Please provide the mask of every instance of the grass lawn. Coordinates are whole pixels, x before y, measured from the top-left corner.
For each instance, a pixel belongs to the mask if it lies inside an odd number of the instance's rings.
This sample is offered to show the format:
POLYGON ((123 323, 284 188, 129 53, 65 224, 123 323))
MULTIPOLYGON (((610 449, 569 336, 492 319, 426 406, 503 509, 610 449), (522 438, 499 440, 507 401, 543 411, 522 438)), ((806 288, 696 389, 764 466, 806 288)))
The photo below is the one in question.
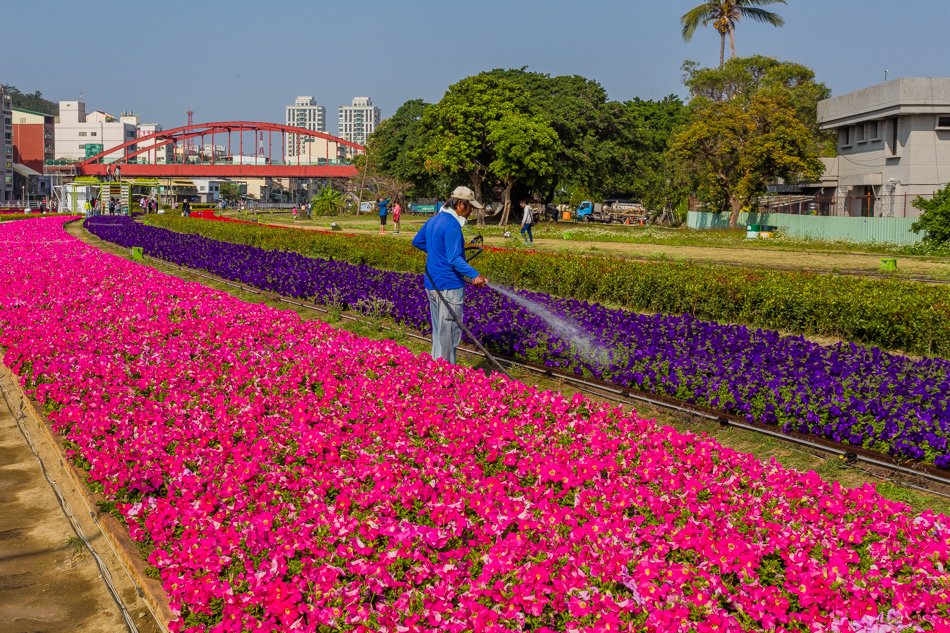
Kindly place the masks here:
MULTIPOLYGON (((882 257, 898 257, 898 269, 893 276, 950 281, 950 257, 908 255, 901 247, 877 244, 856 244, 844 242, 825 242, 777 237, 770 240, 746 240, 744 230, 693 230, 682 228, 646 227, 590 224, 563 222, 542 222, 533 228, 535 251, 564 251, 663 261, 690 261, 699 263, 862 274, 879 274, 882 257)), ((371 214, 293 220, 289 211, 233 214, 238 219, 257 219, 261 222, 309 228, 328 228, 334 222, 346 232, 379 233, 379 217, 371 214)), ((509 248, 528 248, 520 238, 517 224, 507 227, 514 237, 503 238, 505 228, 493 225, 479 227, 472 223, 466 227, 466 235, 482 234, 488 245, 509 248)), ((387 237, 411 239, 428 217, 404 215, 400 235, 394 235, 390 216, 386 228, 387 237)))

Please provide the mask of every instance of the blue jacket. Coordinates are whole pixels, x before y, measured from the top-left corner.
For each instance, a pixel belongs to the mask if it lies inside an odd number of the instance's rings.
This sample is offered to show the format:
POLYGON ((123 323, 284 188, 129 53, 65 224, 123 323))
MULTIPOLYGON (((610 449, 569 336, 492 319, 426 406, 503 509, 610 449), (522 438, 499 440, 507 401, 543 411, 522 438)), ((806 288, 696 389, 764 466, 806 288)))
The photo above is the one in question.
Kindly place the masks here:
POLYGON ((413 246, 427 253, 426 266, 436 286, 432 285, 429 275, 425 275, 424 285, 426 289, 450 290, 464 287, 463 275, 472 278, 479 276, 479 272, 468 264, 464 256, 464 244, 461 226, 453 213, 439 213, 428 220, 418 232, 412 242, 413 246))
POLYGON ((386 216, 388 212, 388 206, 390 202, 389 198, 378 203, 379 213, 380 216, 386 216))

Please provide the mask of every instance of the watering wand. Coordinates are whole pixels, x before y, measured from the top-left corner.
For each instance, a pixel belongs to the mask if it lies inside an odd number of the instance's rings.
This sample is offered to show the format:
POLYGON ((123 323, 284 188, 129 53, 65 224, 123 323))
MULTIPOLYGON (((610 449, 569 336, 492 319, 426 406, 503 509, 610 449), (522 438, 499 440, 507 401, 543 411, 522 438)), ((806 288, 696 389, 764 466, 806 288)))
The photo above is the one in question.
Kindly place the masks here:
MULTIPOLYGON (((454 310, 437 287, 426 265, 426 274, 440 300, 447 310, 452 320, 458 323, 462 330, 497 371, 511 379, 511 377, 492 354, 486 349, 457 315, 454 310)), ((464 255, 467 262, 472 260, 483 252, 482 244, 484 240, 480 234, 471 240, 470 245, 464 248, 464 255), (471 255, 467 254, 472 251, 471 255)))

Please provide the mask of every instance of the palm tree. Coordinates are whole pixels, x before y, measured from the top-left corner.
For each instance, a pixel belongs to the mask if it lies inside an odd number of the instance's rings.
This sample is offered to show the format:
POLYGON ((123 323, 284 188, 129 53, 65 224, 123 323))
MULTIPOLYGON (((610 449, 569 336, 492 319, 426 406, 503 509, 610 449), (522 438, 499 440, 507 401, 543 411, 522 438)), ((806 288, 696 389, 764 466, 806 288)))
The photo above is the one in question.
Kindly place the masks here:
POLYGON ((689 42, 698 27, 712 25, 721 36, 720 51, 720 68, 725 64, 725 41, 727 34, 730 42, 731 57, 735 57, 735 49, 734 30, 739 20, 746 18, 778 27, 784 25, 784 19, 776 13, 760 8, 762 6, 778 4, 786 4, 786 0, 713 0, 703 3, 691 10, 681 17, 683 27, 682 34, 685 41, 689 42))

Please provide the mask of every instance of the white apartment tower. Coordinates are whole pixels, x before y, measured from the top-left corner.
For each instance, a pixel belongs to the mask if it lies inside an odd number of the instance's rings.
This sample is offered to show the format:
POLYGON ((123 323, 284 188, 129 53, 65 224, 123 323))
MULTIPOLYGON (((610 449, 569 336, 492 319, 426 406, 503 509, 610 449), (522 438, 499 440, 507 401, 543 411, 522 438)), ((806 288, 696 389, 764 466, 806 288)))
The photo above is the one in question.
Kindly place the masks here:
POLYGON ((341 138, 364 146, 369 135, 374 132, 380 121, 380 109, 374 105, 369 97, 354 97, 351 106, 339 106, 339 134, 341 138))
MULTIPOLYGON (((319 105, 312 96, 298 96, 293 105, 286 106, 285 113, 285 125, 299 127, 318 132, 326 132, 326 106, 319 105)), ((315 149, 313 145, 322 146, 326 143, 315 142, 315 138, 294 134, 286 134, 285 139, 284 158, 285 162, 297 162, 299 156, 302 161, 310 162, 310 159, 327 158, 325 150, 315 149)))

